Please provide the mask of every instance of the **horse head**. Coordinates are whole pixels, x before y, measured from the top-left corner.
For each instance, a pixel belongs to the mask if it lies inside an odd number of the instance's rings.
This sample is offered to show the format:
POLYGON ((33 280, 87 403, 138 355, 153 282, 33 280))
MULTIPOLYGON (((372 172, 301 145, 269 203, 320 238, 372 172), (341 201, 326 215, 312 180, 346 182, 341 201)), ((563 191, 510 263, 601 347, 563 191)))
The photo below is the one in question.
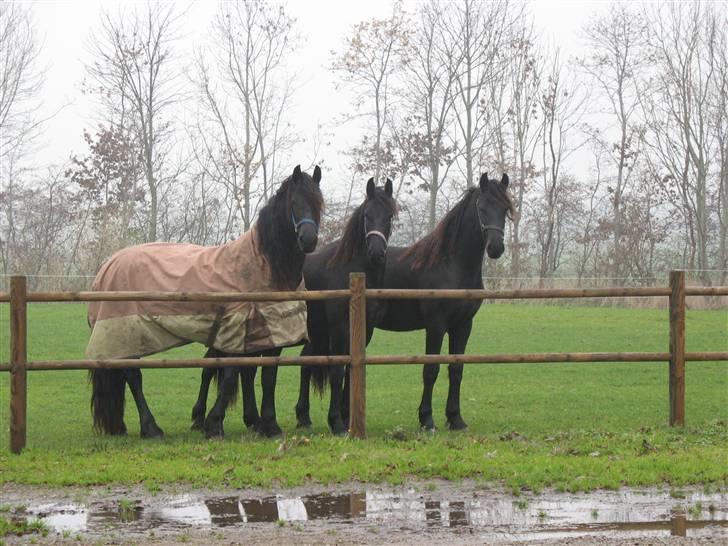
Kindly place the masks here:
POLYGON ((392 229, 392 221, 396 211, 396 205, 393 195, 393 185, 391 180, 387 178, 384 188, 375 186, 374 179, 370 178, 367 183, 366 190, 366 199, 364 203, 362 213, 363 231, 366 245, 367 259, 371 264, 377 266, 383 264, 386 257, 388 242, 392 229))
POLYGON ((323 203, 319 186, 321 179, 321 169, 317 165, 314 170, 313 177, 301 171, 300 164, 294 168, 287 198, 290 211, 290 219, 297 238, 297 243, 300 250, 305 253, 313 252, 316 247, 322 207, 323 203))
POLYGON ((481 232, 485 240, 485 247, 487 255, 493 259, 499 258, 504 253, 504 229, 506 216, 516 214, 513 202, 507 190, 509 181, 508 176, 504 173, 500 182, 488 179, 488 174, 484 173, 481 177, 479 183, 479 193, 476 203, 476 209, 481 232))

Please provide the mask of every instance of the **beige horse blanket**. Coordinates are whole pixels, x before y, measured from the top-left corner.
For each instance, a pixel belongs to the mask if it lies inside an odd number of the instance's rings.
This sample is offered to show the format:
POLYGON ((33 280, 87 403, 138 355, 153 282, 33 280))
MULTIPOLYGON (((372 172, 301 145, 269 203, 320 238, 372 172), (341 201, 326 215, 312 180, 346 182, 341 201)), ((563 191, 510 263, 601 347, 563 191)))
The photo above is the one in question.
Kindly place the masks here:
MULTIPOLYGON (((85 353, 88 359, 100 359, 142 357, 192 342, 198 342, 225 352, 242 354, 299 344, 307 339, 305 301, 269 302, 129 302, 90 302, 88 309, 88 321, 93 330, 85 353)), ((129 247, 116 253, 102 265, 92 284, 93 291, 247 292, 276 290, 271 285, 270 266, 258 247, 255 227, 236 240, 220 246, 206 247, 188 244, 154 243, 129 247)), ((303 281, 297 290, 304 290, 303 281)))

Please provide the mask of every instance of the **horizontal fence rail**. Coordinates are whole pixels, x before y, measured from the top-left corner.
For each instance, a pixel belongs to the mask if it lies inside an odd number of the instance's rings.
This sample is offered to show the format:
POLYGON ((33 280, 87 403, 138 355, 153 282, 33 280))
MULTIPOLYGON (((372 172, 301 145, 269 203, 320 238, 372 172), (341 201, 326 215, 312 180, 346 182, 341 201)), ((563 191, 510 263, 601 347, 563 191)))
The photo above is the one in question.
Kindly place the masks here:
MULTIPOLYGON (((534 289, 512 290, 466 290, 462 289, 438 290, 392 289, 366 289, 366 296, 370 298, 383 299, 461 299, 472 300, 495 299, 533 299, 627 297, 647 297, 670 296, 671 292, 670 288, 661 288, 602 288, 580 289, 534 289)), ((728 287, 694 287, 685 289, 685 296, 715 296, 728 295, 728 287)))
POLYGON ((578 363, 590 362, 669 362, 669 422, 671 426, 684 426, 685 402, 685 361, 728 361, 728 351, 704 352, 685 352, 685 297, 690 296, 728 296, 728 286, 708 287, 685 287, 685 271, 670 272, 670 286, 651 288, 532 289, 510 290, 446 290, 366 289, 364 274, 351 273, 349 289, 321 291, 249 292, 211 292, 189 293, 146 291, 99 292, 95 291, 65 292, 27 292, 26 277, 11 276, 10 292, 0 292, 0 302, 10 302, 10 363, 0 363, 0 372, 10 372, 10 450, 19 454, 26 445, 27 391, 27 371, 108 369, 125 368, 185 368, 247 366, 305 366, 351 365, 350 410, 350 435, 359 438, 366 437, 366 365, 454 364, 578 363), (201 358, 193 359, 166 359, 48 360, 27 362, 27 303, 47 302, 146 301, 201 302, 319 301, 329 299, 349 299, 350 354, 331 356, 201 358), (607 297, 667 297, 669 301, 669 352, 604 352, 459 355, 387 355, 367 356, 365 339, 366 311, 366 298, 383 299, 455 299, 478 300, 576 298, 601 298, 607 297))
MULTIPOLYGON (((508 354, 468 355, 421 355, 399 356, 367 356, 364 364, 371 365, 398 364, 449 364, 453 363, 474 364, 543 363, 615 362, 667 362, 671 354, 667 352, 632 352, 626 353, 591 352, 587 353, 542 353, 508 354)), ((685 353, 685 361, 705 361, 728 360, 728 352, 707 352, 705 353, 685 353)))
MULTIPOLYGON (((120 291, 116 292, 94 291, 70 292, 43 292, 27 293, 26 302, 85 302, 108 301, 160 301, 183 302, 250 302, 273 301, 307 301, 350 298, 350 290, 330 290, 328 291, 294 291, 248 292, 173 292, 151 291, 120 291)), ((10 301, 10 293, 0 292, 0 302, 10 301)))

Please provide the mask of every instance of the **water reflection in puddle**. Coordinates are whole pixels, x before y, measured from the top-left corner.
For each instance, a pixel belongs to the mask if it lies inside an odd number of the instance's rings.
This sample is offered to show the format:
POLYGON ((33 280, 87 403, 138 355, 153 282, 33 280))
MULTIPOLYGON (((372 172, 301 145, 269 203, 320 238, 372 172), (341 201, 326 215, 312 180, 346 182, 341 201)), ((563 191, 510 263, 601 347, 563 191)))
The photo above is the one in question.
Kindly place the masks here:
POLYGON ((171 497, 153 498, 146 502, 115 501, 85 505, 53 503, 30 505, 27 510, 28 515, 41 518, 56 531, 98 533, 114 530, 130 533, 154 530, 171 531, 193 527, 223 527, 280 522, 320 521, 325 523, 394 525, 404 528, 468 528, 483 539, 516 538, 524 540, 565 537, 587 534, 604 534, 624 536, 718 534, 722 537, 728 530, 728 494, 709 495, 694 493, 683 499, 673 499, 666 493, 626 491, 576 495, 556 494, 516 499, 499 494, 477 493, 466 499, 446 499, 436 493, 419 493, 411 489, 399 491, 370 491, 345 494, 318 494, 303 496, 277 496, 249 498, 235 496, 207 498, 193 494, 171 497))

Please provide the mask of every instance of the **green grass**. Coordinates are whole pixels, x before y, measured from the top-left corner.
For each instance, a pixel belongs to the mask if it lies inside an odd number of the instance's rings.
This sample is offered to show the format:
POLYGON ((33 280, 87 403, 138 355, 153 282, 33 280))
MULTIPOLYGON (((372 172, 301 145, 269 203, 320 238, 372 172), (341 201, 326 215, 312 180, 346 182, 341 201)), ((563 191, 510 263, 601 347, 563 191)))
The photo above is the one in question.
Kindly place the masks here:
MULTIPOLYGON (((440 429, 435 435, 418 431, 417 408, 421 394, 421 366, 380 366, 367 369, 367 441, 329 437, 325 424, 328 401, 312 397, 313 430, 309 441, 298 441, 293 408, 297 396, 298 368, 280 368, 277 395, 278 419, 287 436, 284 440, 262 440, 243 429, 240 404, 229 411, 225 424, 226 440, 209 442, 189 429, 189 417, 199 383, 198 370, 144 370, 145 391, 154 414, 167 435, 163 443, 139 440, 137 412, 129 395, 127 402, 128 438, 103 438, 92 433, 89 407, 90 389, 84 371, 33 372, 29 373, 28 448, 18 457, 0 449, 0 482, 58 485, 81 484, 144 484, 153 490, 166 483, 183 482, 199 486, 295 485, 311 480, 325 483, 355 480, 399 483, 412 476, 424 480, 469 478, 518 490, 551 487, 574 490, 669 483, 674 488, 696 483, 727 484, 728 474, 728 363, 690 362, 686 374, 686 429, 667 428, 668 392, 667 363, 616 363, 466 365, 462 391, 463 416, 471 427, 464 434, 444 431, 444 405, 447 392, 447 369, 443 367, 434 394, 435 419, 440 429)), ((603 351, 666 351, 668 343, 667 310, 651 310, 525 305, 488 305, 477 317, 468 353, 603 351)), ((84 306, 73 304, 31 304, 29 314, 29 359, 82 359, 88 334, 84 306)), ((687 311, 687 351, 724 351, 728 349, 728 313, 721 311, 687 311)), ((368 351, 373 354, 422 354, 423 332, 395 333, 377 331, 368 351)), ((0 430, 8 431, 8 373, 0 373, 0 430)), ((7 305, 0 307, 0 361, 8 360, 7 305)), ((201 346, 186 346, 167 355, 201 356, 201 346)))
POLYGON ((48 533, 48 528, 42 521, 33 519, 29 520, 20 517, 9 519, 0 515, 0 537, 11 535, 21 536, 31 534, 40 534, 45 537, 48 533))

